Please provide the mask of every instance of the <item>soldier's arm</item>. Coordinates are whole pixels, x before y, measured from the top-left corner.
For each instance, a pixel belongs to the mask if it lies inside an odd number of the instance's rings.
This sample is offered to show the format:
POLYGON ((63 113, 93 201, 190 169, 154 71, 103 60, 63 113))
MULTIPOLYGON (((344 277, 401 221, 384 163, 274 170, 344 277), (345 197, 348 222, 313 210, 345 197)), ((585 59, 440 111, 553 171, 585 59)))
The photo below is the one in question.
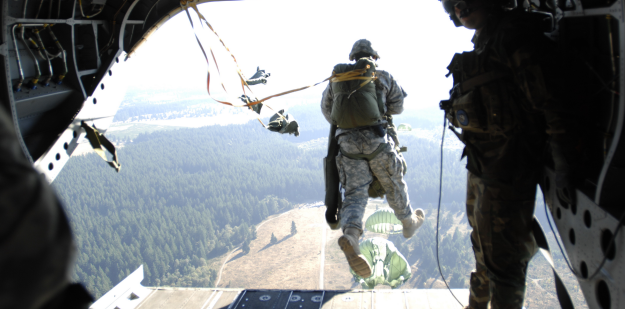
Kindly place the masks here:
POLYGON ((577 109, 584 97, 582 92, 585 87, 575 87, 575 80, 586 80, 578 74, 584 70, 576 70, 573 64, 563 61, 564 54, 558 52, 554 46, 547 41, 526 45, 515 52, 512 59, 515 66, 515 75, 522 91, 533 108, 542 114, 546 123, 546 133, 550 135, 550 142, 556 175, 556 184, 559 189, 566 188, 572 190, 574 179, 573 173, 579 157, 575 149, 576 139, 574 129, 581 122, 577 109))
POLYGON ((535 46, 525 46, 515 51, 512 56, 513 66, 516 80, 522 92, 532 108, 543 113, 547 126, 547 134, 554 134, 564 133, 566 130, 561 114, 561 103, 555 92, 553 78, 563 78, 554 72, 558 70, 538 59, 545 52, 539 52, 535 46))
POLYGON ((403 105, 404 99, 407 95, 407 94, 403 89, 397 82, 389 72, 381 71, 380 77, 382 82, 384 86, 388 87, 386 95, 386 100, 387 114, 394 115, 402 113, 404 109, 403 105))
POLYGON ((321 110, 324 116, 329 123, 332 123, 331 116, 332 107, 333 101, 333 94, 331 88, 330 82, 329 81, 328 85, 324 91, 323 90, 321 105, 321 110))

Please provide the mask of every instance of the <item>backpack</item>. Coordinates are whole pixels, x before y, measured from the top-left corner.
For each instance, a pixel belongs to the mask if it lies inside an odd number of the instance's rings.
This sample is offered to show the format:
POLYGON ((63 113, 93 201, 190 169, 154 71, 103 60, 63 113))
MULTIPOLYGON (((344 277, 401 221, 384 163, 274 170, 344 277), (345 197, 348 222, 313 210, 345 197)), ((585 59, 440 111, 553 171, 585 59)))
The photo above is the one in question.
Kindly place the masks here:
MULTIPOLYGON (((364 79, 354 79, 350 80, 331 82, 331 87, 333 94, 333 104, 331 112, 331 118, 334 124, 343 129, 347 129, 372 125, 382 118, 384 114, 384 108, 382 103, 377 100, 375 83, 372 79, 369 83, 364 79)), ((339 74, 361 69, 366 70, 360 77, 375 77, 375 63, 369 58, 361 58, 354 64, 337 64, 334 68, 334 73, 339 74)))

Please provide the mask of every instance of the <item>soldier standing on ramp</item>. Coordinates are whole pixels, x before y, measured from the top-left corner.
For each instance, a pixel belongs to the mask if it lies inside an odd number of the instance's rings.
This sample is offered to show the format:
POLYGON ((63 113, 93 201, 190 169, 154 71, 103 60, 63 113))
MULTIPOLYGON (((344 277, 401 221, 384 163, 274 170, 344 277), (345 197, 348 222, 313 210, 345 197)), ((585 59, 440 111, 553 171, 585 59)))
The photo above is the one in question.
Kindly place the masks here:
POLYGON ((344 198, 340 212, 340 224, 344 235, 339 238, 339 245, 344 253, 351 268, 361 277, 366 278, 371 275, 371 267, 360 251, 358 241, 363 232, 363 216, 369 196, 368 190, 375 176, 385 191, 389 206, 394 210, 396 217, 403 223, 403 235, 407 238, 411 238, 424 221, 424 213, 420 208, 413 212, 410 205, 406 183, 403 179, 404 168, 402 159, 397 152, 393 140, 386 133, 387 122, 382 119, 384 115, 400 114, 403 110, 403 101, 406 94, 388 72, 375 69, 375 62, 379 57, 378 53, 372 48, 370 40, 362 39, 355 42, 349 57, 356 64, 340 64, 334 67, 334 73, 343 73, 356 70, 364 71, 362 77, 378 77, 363 84, 363 79, 330 83, 323 93, 321 107, 324 117, 333 125, 337 125, 336 135, 341 152, 336 158, 340 182, 344 192, 344 198))
POLYGON ((572 61, 563 61, 567 54, 557 50, 556 45, 545 36, 544 14, 528 12, 519 7, 513 9, 505 7, 509 2, 504 0, 442 0, 443 5, 455 25, 475 30, 473 51, 456 54, 448 68, 453 76, 454 84, 450 100, 440 102, 453 126, 463 129, 458 138, 466 145, 463 154, 467 156, 468 175, 466 208, 469 223, 472 228, 471 238, 477 267, 471 274, 469 309, 522 309, 526 286, 525 279, 529 261, 538 249, 532 231, 532 224, 537 185, 541 180, 544 163, 542 156, 549 139, 556 173, 557 195, 569 204, 575 204, 573 168, 578 157, 574 140, 580 136, 573 132, 574 127, 587 128, 577 116, 577 110, 584 99, 585 80, 572 61))

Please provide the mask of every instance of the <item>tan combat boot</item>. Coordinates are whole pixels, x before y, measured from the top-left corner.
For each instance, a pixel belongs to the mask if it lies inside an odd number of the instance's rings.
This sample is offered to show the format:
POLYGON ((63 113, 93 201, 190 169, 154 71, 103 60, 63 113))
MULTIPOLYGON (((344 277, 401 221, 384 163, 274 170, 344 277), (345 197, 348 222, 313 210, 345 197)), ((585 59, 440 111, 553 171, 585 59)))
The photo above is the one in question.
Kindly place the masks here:
POLYGON ((424 213, 422 209, 418 208, 411 216, 405 219, 401 220, 403 227, 403 235, 405 238, 409 238, 413 236, 418 228, 423 224, 425 217, 424 213))
POLYGON ((359 244, 358 240, 359 240, 361 233, 358 229, 354 228, 346 228, 344 231, 344 235, 339 238, 338 243, 341 249, 345 255, 349 265, 356 274, 362 278, 366 278, 370 277, 372 272, 371 267, 364 256, 360 253, 359 244))

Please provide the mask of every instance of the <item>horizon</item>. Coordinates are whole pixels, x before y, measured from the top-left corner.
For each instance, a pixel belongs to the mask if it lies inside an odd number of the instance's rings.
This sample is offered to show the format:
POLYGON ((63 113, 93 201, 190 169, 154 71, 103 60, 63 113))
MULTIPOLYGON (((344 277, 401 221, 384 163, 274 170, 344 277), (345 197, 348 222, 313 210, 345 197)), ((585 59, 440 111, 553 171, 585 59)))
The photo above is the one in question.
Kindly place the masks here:
MULTIPOLYGON (((445 78, 446 68, 454 53, 472 49, 472 31, 454 26, 438 1, 419 3, 412 1, 393 1, 382 6, 375 6, 373 1, 343 1, 336 3, 327 0, 311 3, 280 0, 208 3, 197 6, 236 58, 243 74, 248 77, 254 74, 257 67, 271 74, 266 85, 251 86, 253 93, 259 98, 319 82, 328 77, 334 64, 348 62, 348 55, 354 42, 362 38, 368 38, 381 57, 378 61, 379 69, 389 71, 407 93, 405 110, 437 109, 439 101, 448 97, 452 79, 445 78), (365 22, 374 11, 375 22, 365 22), (363 16, 362 21, 348 16, 363 16), (345 28, 350 30, 346 33, 336 30, 345 28), (342 15, 335 12, 351 12, 342 15)), ((183 91, 196 90, 206 93, 206 62, 196 41, 186 13, 182 12, 171 18, 147 40, 129 60, 136 75, 129 79, 129 90, 162 89, 166 91, 183 91), (163 58, 175 61, 162 62, 163 58)), ((229 100, 237 104, 236 96, 242 95, 233 60, 212 33, 200 26, 195 12, 191 10, 195 30, 209 56, 211 75, 211 89, 215 98, 229 100), (208 50, 209 45, 213 49, 225 84, 230 94, 224 94, 218 81, 218 73, 208 50)), ((303 91, 270 100, 266 103, 278 110, 303 97, 321 97, 325 83, 303 91)))

